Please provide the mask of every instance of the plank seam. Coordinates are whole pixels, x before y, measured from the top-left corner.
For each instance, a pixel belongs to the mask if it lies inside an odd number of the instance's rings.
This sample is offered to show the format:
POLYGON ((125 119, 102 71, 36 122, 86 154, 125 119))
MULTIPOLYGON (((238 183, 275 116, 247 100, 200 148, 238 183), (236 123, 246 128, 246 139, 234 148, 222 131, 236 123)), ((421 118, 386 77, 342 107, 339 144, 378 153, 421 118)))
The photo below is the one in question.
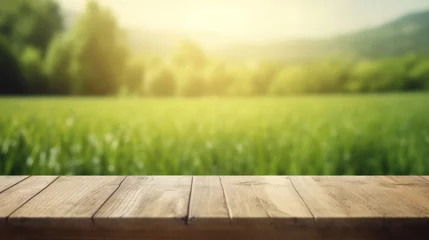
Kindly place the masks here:
POLYGON ((225 201, 226 206, 228 213, 229 220, 230 224, 232 223, 232 219, 233 217, 228 201, 227 196, 223 182, 221 177, 219 175, 219 180, 221 185, 223 194, 225 201))
POLYGON ((310 213, 314 221, 316 221, 316 219, 309 206, 306 202, 305 200, 299 192, 295 186, 293 182, 291 177, 288 177, 289 181, 290 181, 292 186, 305 205, 307 209, 310 213))
POLYGON ((24 178, 15 183, 1 191, 0 190, 0 194, 4 192, 17 185, 25 180, 26 180, 32 176, 28 176, 24 178))
POLYGON ((118 191, 122 184, 128 176, 125 176, 121 181, 116 188, 109 196, 98 208, 91 217, 91 222, 92 220, 93 225, 95 225, 95 216, 100 210, 114 194, 118 191))
POLYGON ((186 220, 185 222, 187 226, 191 220, 191 216, 190 213, 191 215, 192 198, 192 194, 194 186, 194 176, 192 176, 191 180, 191 184, 189 196, 188 206, 186 220))
POLYGON ((60 178, 60 176, 57 176, 55 179, 46 186, 23 203, 17 208, 9 214, 6 218, 6 223, 8 222, 11 216, 26 204, 31 201, 31 200, 37 196, 46 189, 50 186, 60 178))
POLYGON ((429 180, 425 178, 422 176, 419 177, 422 178, 425 182, 429 183, 429 180))
POLYGON ((272 216, 271 215, 263 203, 260 197, 255 193, 253 184, 250 184, 250 189, 255 196, 258 200, 258 201, 261 205, 262 207, 265 211, 270 219, 272 219, 272 216))

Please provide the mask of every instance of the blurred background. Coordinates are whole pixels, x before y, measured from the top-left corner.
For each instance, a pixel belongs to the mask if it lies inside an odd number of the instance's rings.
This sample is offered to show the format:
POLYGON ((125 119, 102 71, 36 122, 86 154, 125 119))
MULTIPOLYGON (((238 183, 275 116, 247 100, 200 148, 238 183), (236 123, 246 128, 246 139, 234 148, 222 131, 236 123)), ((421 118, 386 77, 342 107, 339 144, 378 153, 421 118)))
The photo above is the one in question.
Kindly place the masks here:
POLYGON ((306 0, 300 1, 280 0, 185 0, 181 1, 165 0, 0 0, 0 174, 257 174, 429 174, 429 2, 422 0, 380 0, 376 2, 367 0, 306 0))

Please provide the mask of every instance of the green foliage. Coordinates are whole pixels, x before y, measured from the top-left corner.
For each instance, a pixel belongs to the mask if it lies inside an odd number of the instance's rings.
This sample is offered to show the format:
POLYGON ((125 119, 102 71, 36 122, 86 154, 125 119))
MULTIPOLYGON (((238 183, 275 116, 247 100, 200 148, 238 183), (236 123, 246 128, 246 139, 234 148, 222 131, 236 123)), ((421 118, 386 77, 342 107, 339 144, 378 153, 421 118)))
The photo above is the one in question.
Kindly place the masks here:
POLYGON ((148 73, 147 76, 146 88, 149 95, 156 96, 171 96, 175 94, 177 87, 177 82, 175 78, 175 76, 169 68, 165 67, 161 67, 148 73))
POLYGON ((14 1, 0 0, 0 42, 1 62, 0 66, 1 70, 2 80, 0 94, 40 94, 47 93, 49 88, 46 77, 43 70, 43 60, 45 52, 53 37, 56 34, 62 29, 62 20, 58 4, 54 1, 50 0, 16 0, 14 1))
POLYGON ((263 61, 259 63, 252 76, 252 82, 251 82, 253 89, 253 94, 258 95, 266 95, 268 90, 276 75, 279 72, 280 68, 279 64, 275 64, 272 62, 263 61))
POLYGON ((427 110, 428 94, 411 94, 389 95, 379 95, 332 96, 242 99, 202 99, 198 101, 183 99, 168 100, 160 99, 83 99, 49 98, 1 99, 0 104, 0 174, 39 175, 73 174, 78 175, 94 174, 127 175, 282 175, 425 175, 429 174, 429 114, 427 110))
MULTIPOLYGON (((272 52, 275 56, 300 54, 301 58, 289 61, 276 61, 274 57, 263 60, 256 60, 251 64, 232 60, 221 62, 203 51, 201 47, 189 40, 182 41, 166 60, 156 56, 139 57, 130 51, 127 40, 119 26, 117 20, 109 10, 100 6, 96 1, 89 1, 85 10, 71 30, 61 33, 63 22, 58 3, 52 0, 0 0, 0 52, 2 56, 1 68, 3 73, 1 94, 45 94, 70 95, 141 95, 194 97, 199 96, 255 96, 326 93, 356 93, 414 91, 428 89, 428 56, 421 50, 420 55, 403 53, 410 43, 422 44, 420 40, 404 39, 395 32, 408 24, 425 21, 429 15, 421 13, 377 29, 318 43, 311 41, 289 42, 293 47, 288 51, 279 51, 280 45, 274 45, 267 49, 255 47, 248 51, 257 59, 258 51, 272 52), (384 44, 374 41, 370 44, 361 44, 373 39, 379 33, 380 39, 397 38, 400 50, 395 50, 396 43, 384 44), (378 50, 385 52, 387 48, 392 54, 385 58, 379 58, 378 50), (314 45, 323 46, 323 51, 312 51, 314 45), (144 79, 145 75, 149 75, 151 79, 144 79), (351 47, 353 51, 347 51, 351 47)), ((420 34, 428 30, 422 25, 418 32, 420 34)))
POLYGON ((270 87, 270 93, 274 95, 280 95, 301 93, 305 91, 303 86, 303 82, 305 82, 307 78, 306 69, 302 66, 290 66, 283 69, 277 74, 275 79, 270 87))
POLYGON ((101 8, 96 2, 91 1, 88 4, 85 11, 74 28, 71 33, 71 63, 70 68, 73 81, 73 93, 77 94, 92 95, 107 95, 117 93, 120 86, 120 80, 123 75, 127 55, 127 51, 123 36, 112 13, 106 9, 101 8))
POLYGON ((71 52, 71 44, 69 39, 62 35, 56 37, 51 43, 47 52, 44 64, 44 70, 46 74, 49 78, 49 92, 56 94, 71 94, 72 85, 72 81, 70 72, 71 52))
POLYGON ((177 77, 178 89, 178 95, 183 96, 190 97, 194 97, 203 96, 206 92, 206 85, 207 85, 203 75, 201 72, 195 69, 189 67, 180 69, 175 71, 177 77))
POLYGON ((25 82, 20 69, 19 61, 11 50, 9 46, 10 46, 6 39, 0 36, 0 94, 18 94, 23 92, 25 88, 25 82))
POLYGON ((43 63, 40 51, 36 48, 31 47, 27 47, 23 52, 21 56, 21 64, 22 68, 21 68, 26 84, 27 93, 32 94, 43 93, 48 87, 46 76, 44 75, 43 68, 43 63))
POLYGON ((173 62, 175 66, 182 68, 183 67, 190 67, 195 69, 199 69, 205 67, 206 63, 206 57, 201 48, 190 40, 184 40, 178 46, 173 54, 172 58, 172 62, 173 62))
POLYGON ((250 85, 252 78, 252 70, 247 66, 241 65, 237 65, 239 66, 235 66, 231 74, 232 76, 233 82, 230 87, 227 91, 228 95, 233 96, 251 96, 253 92, 253 89, 251 83, 250 85))
POLYGON ((234 79, 231 72, 227 67, 226 64, 220 63, 214 63, 207 67, 205 71, 204 75, 206 86, 206 94, 209 95, 222 96, 226 95, 230 86, 234 84, 234 79))
POLYGON ((63 23, 58 3, 52 0, 15 0, 11 1, 7 0, 2 0, 0 3, 0 34, 6 37, 13 45, 15 50, 20 51, 25 50, 28 44, 29 45, 40 50, 42 54, 45 52, 53 36, 58 32, 62 30, 63 23))
POLYGON ((127 63, 125 67, 123 78, 123 84, 125 88, 127 93, 133 95, 140 94, 143 92, 144 78, 144 67, 142 61, 139 59, 130 59, 127 63))
POLYGON ((429 60, 428 60, 418 63, 410 72, 410 79, 411 77, 410 83, 408 83, 407 87, 412 90, 416 89, 420 89, 422 88, 428 90, 429 90, 429 60))

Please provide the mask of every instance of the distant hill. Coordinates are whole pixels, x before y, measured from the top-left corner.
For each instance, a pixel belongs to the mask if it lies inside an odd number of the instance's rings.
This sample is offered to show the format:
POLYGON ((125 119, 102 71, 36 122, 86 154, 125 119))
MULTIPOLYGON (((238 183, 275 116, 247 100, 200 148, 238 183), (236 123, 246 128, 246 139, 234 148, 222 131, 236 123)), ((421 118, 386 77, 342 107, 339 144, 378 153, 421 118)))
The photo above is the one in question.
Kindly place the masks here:
POLYGON ((287 60, 327 58, 332 57, 347 57, 370 58, 376 58, 396 56, 411 53, 429 54, 429 11, 425 11, 407 15, 386 24, 380 26, 326 39, 313 39, 289 40, 281 42, 259 45, 238 45, 225 47, 221 54, 226 57, 235 58, 271 58, 287 60))
MULTIPOLYGON (((138 52, 157 55, 163 55, 171 53, 181 40, 190 39, 201 45, 204 49, 208 50, 216 48, 221 46, 225 46, 239 43, 228 37, 223 36, 219 34, 207 32, 195 32, 187 33, 175 30, 158 30, 146 29, 128 28, 124 30, 126 35, 132 49, 138 52)), ((79 16, 79 13, 68 9, 62 9, 66 30, 70 29, 79 16)))
POLYGON ((126 29, 127 36, 132 49, 139 52, 153 54, 162 55, 171 53, 180 42, 180 41, 189 39, 198 43, 206 50, 212 50, 217 48, 234 44, 238 44, 238 41, 215 33, 205 32, 196 32, 186 33, 174 30, 152 30, 130 29, 126 29))
MULTIPOLYGON (((181 40, 190 39, 200 44, 209 53, 232 60, 237 59, 250 59, 303 60, 336 57, 376 58, 402 55, 413 52, 424 54, 429 54, 429 10, 406 15, 388 23, 376 27, 334 37, 322 39, 290 39, 278 42, 259 44, 252 44, 241 42, 219 34, 211 33, 186 33, 178 31, 134 29, 125 29, 131 47, 136 51, 144 54, 163 55, 169 54, 181 40)), ((66 26, 70 27, 78 15, 76 12, 64 11, 66 26)))

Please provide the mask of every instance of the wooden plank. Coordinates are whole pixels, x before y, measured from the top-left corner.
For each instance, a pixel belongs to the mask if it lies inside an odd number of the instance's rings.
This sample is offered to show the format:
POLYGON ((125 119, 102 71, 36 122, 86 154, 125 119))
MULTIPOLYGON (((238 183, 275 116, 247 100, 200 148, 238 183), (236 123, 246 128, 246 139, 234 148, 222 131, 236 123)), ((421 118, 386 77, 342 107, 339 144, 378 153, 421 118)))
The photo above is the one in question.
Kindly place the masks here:
POLYGON ((312 223, 313 219, 311 214, 287 177, 278 176, 264 177, 240 177, 220 177, 224 186, 226 199, 231 213, 231 223, 234 225, 239 225, 247 227, 253 227, 264 228, 281 225, 294 225, 303 223, 308 224, 312 223))
POLYGON ((310 225, 314 223, 314 219, 308 208, 295 189, 288 177, 280 176, 272 176, 268 177, 259 177, 251 178, 252 180, 251 184, 254 191, 270 215, 273 224, 280 225, 310 225))
POLYGON ((94 217, 95 224, 98 226, 119 229, 150 229, 157 228, 166 229, 183 228, 187 219, 192 177, 186 176, 145 176, 143 177, 128 177, 117 191, 98 212, 94 217))
POLYGON ((318 224, 326 225, 347 226, 356 226, 360 225, 373 226, 406 225, 407 223, 415 225, 428 224, 429 208, 429 185, 422 178, 416 177, 359 177, 355 176, 307 177, 296 176, 290 178, 313 214, 318 224))
POLYGON ((0 193, 4 191, 23 180, 29 177, 30 176, 0 176, 0 193))
POLYGON ((52 184, 42 192, 33 198, 9 217, 8 224, 15 227, 36 228, 44 227, 47 228, 91 227, 92 223, 92 217, 105 201, 110 197, 120 184, 125 177, 113 176, 77 176, 71 177, 65 176, 59 178, 52 184))
POLYGON ((230 222, 230 214, 227 205, 220 179, 218 176, 197 176, 193 178, 191 198, 188 220, 188 225, 192 226, 208 228, 218 228, 224 226, 229 226, 230 222))
POLYGON ((21 206, 37 194, 39 193, 55 180, 58 177, 52 176, 35 176, 26 179, 18 184, 12 187, 0 194, 0 222, 6 222, 7 217, 10 215, 21 206))

